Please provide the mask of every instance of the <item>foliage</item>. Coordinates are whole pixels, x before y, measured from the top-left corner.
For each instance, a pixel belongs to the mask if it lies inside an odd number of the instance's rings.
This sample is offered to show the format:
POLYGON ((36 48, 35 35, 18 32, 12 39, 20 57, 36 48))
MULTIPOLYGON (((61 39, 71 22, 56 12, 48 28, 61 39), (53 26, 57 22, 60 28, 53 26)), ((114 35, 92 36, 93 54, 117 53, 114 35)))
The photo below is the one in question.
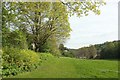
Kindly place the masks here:
POLYGON ((89 12, 91 11, 95 13, 96 14, 100 15, 100 12, 99 7, 106 4, 104 1, 105 0, 98 1, 94 1, 88 0, 90 1, 86 1, 82 0, 84 1, 74 2, 64 2, 60 1, 68 8, 69 15, 71 16, 75 14, 79 17, 86 16, 88 16, 89 12))
POLYGON ((2 72, 3 76, 17 75, 16 74, 26 71, 31 71, 33 69, 37 68, 38 64, 39 64, 40 60, 37 54, 37 53, 34 52, 29 50, 20 50, 16 48, 9 48, 5 47, 7 48, 3 48, 3 53, 2 57, 3 61, 3 66, 2 64, 3 68, 3 74, 2 72))
POLYGON ((64 55, 62 56, 74 58, 74 54, 70 51, 65 50, 64 53, 64 55))
POLYGON ((120 43, 118 40, 118 42, 114 41, 115 42, 108 42, 104 43, 103 48, 99 54, 102 56, 99 58, 106 59, 118 59, 118 46, 119 48, 118 43, 120 43))
POLYGON ((56 39, 52 37, 53 38, 48 39, 46 43, 42 46, 41 52, 48 53, 50 53, 55 56, 60 56, 60 52, 58 48, 56 39))
POLYGON ((66 47, 64 47, 64 44, 60 44, 59 46, 59 50, 61 54, 61 56, 68 57, 74 57, 74 56, 71 50, 66 47))
POLYGON ((97 53, 96 49, 93 45, 89 47, 84 47, 79 49, 78 53, 76 53, 76 57, 79 58, 86 58, 91 59, 89 58, 94 58, 94 57, 97 53))
POLYGON ((62 55, 64 55, 64 52, 65 48, 63 44, 60 44, 59 47, 59 49, 62 55))
MULTIPOLYGON (((6 40, 9 36, 6 35, 5 32, 7 28, 10 32, 12 28, 14 30, 18 29, 21 33, 22 32, 26 35, 26 39, 28 43, 29 44, 34 43, 36 48, 35 51, 42 51, 42 49, 44 45, 47 41, 49 39, 53 36, 54 36, 54 39, 58 42, 53 42, 56 44, 64 40, 68 37, 69 37, 69 32, 71 31, 69 22, 68 21, 68 14, 66 10, 65 6, 62 5, 62 3, 52 3, 52 4, 48 2, 42 3, 43 2, 39 2, 31 3, 32 2, 25 3, 19 2, 21 3, 3 3, 3 25, 4 25, 3 29, 3 33, 5 37, 3 37, 3 40, 6 40), (13 20, 13 18, 11 16, 15 16, 14 17, 15 20, 13 20), (11 18, 9 19, 5 17, 9 17, 11 18), (10 16, 8 15, 8 14, 12 15, 10 16), (59 9, 61 10, 58 10, 59 9)), ((10 34, 9 32, 8 34, 10 34)), ((9 42, 9 39, 8 40, 9 42)))
MULTIPOLYGON (((34 43, 35 45, 35 51, 39 51, 39 52, 43 51, 45 44, 51 39, 56 41, 51 43, 56 45, 50 45, 54 47, 56 46, 57 48, 52 50, 52 48, 50 48, 51 51, 54 52, 52 51, 58 52, 58 49, 57 49, 59 44, 63 43, 69 38, 71 29, 70 26, 68 19, 70 15, 74 15, 75 14, 80 17, 83 15, 88 15, 89 10, 90 11, 92 11, 96 14, 100 14, 99 6, 106 4, 102 1, 94 2, 89 1, 87 2, 72 2, 74 3, 69 2, 65 3, 64 1, 59 1, 61 2, 56 2, 52 3, 48 2, 33 2, 35 3, 27 2, 3 2, 2 5, 2 15, 3 13, 2 20, 2 26, 3 42, 4 46, 8 46, 8 44, 11 48, 11 46, 15 46, 18 47, 18 43, 24 44, 25 42, 25 49, 27 45, 29 48, 31 44, 34 43), (17 43, 14 45, 13 44, 11 45, 11 41, 16 41, 17 38, 17 43), (21 36, 21 32, 24 37, 22 38, 20 38, 21 36), (12 36, 14 33, 15 38, 12 36), (16 31, 17 29, 17 33, 15 36, 16 31)), ((19 46, 21 46, 20 44, 19 46)))
POLYGON ((49 53, 41 53, 40 52, 39 57, 42 61, 52 59, 50 58, 54 58, 56 57, 49 53))
MULTIPOLYGON (((27 49, 28 48, 26 40, 26 36, 21 32, 18 30, 14 30, 16 31, 13 31, 8 34, 7 33, 7 38, 4 38, 3 36, 3 47, 8 46, 9 47, 13 47, 23 49, 27 49)), ((3 32, 4 32, 4 31, 3 30, 3 32)))
POLYGON ((98 44, 92 45, 88 47, 84 47, 77 49, 67 49, 69 50, 67 51, 72 53, 74 57, 78 58, 82 58, 93 59, 94 58, 99 59, 97 58, 102 59, 118 59, 118 55, 119 51, 120 44, 119 46, 120 42, 118 41, 113 41, 111 42, 106 42, 102 44, 98 44))

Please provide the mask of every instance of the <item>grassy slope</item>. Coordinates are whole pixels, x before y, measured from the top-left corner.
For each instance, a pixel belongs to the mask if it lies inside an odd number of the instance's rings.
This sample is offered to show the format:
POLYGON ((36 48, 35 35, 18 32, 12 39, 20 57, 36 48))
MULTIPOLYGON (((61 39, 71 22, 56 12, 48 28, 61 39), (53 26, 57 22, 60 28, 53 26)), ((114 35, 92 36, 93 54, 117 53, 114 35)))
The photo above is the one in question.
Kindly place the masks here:
POLYGON ((117 78, 118 76, 118 63, 117 61, 101 60, 83 60, 71 58, 52 58, 47 60, 43 62, 42 62, 41 66, 36 70, 35 71, 23 73, 16 76, 14 77, 21 78, 97 78, 95 77, 102 78, 117 78))

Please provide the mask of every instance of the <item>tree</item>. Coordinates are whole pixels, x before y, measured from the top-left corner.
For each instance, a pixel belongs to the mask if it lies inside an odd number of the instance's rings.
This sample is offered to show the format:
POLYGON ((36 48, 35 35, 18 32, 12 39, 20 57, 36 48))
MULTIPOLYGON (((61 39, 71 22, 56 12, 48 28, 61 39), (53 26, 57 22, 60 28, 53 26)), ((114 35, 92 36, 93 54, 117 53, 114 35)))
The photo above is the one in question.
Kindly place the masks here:
POLYGON ((69 14, 70 12, 70 16, 74 15, 75 13, 78 17, 85 16, 83 15, 88 16, 89 12, 90 11, 94 12, 94 13, 99 15, 100 13, 99 7, 102 5, 105 5, 106 4, 103 0, 99 1, 95 1, 89 0, 91 1, 86 1, 82 0, 84 1, 74 2, 65 2, 61 1, 68 9, 69 14))
POLYGON ((26 36, 23 37, 27 40, 26 41, 28 46, 30 46, 32 42, 33 43, 35 44, 35 51, 43 51, 44 47, 47 42, 47 41, 55 39, 54 40, 56 41, 51 43, 56 44, 57 47, 60 44, 65 42, 66 40, 70 35, 71 28, 68 20, 69 16, 76 14, 77 16, 81 17, 81 15, 88 15, 89 10, 90 11, 92 11, 97 14, 99 14, 100 13, 98 8, 99 6, 104 4, 104 2, 76 2, 70 3, 72 2, 65 2, 61 1, 59 2, 32 2, 34 3, 28 2, 17 2, 19 3, 11 2, 4 2, 3 5, 3 30, 3 43, 9 42, 10 41, 8 38, 9 34, 13 31, 19 30, 18 31, 26 36), (53 39, 51 39, 52 37, 53 39))
POLYGON ((62 55, 64 55, 64 52, 65 48, 63 44, 60 44, 59 47, 59 49, 62 55))
POLYGON ((96 46, 91 45, 89 48, 89 53, 88 51, 89 57, 90 58, 95 58, 97 55, 97 51, 95 47, 96 46))
POLYGON ((12 47, 18 47, 23 49, 24 47, 26 50, 27 47, 26 38, 24 34, 17 28, 19 27, 15 25, 16 20, 17 22, 16 15, 18 12, 16 12, 16 8, 11 6, 15 4, 13 3, 11 3, 11 4, 7 2, 5 3, 3 3, 2 10, 2 16, 3 14, 2 19, 2 45, 3 47, 7 46, 12 47))
POLYGON ((113 42, 107 42, 106 44, 105 42, 105 47, 104 48, 101 52, 101 58, 106 59, 116 58, 115 55, 116 57, 116 53, 115 49, 117 49, 117 45, 116 47, 113 42))
POLYGON ((89 51, 88 47, 85 47, 78 49, 78 51, 76 55, 78 58, 89 58, 89 51))

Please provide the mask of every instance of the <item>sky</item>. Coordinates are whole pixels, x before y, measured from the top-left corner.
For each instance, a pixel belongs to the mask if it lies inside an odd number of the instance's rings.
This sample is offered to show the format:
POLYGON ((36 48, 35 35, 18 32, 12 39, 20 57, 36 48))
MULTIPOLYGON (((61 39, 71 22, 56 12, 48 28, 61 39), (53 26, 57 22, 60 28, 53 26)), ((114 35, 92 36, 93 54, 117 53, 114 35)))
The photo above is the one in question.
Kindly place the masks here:
POLYGON ((100 7, 101 13, 100 15, 95 15, 95 14, 91 12, 88 16, 81 17, 79 18, 75 16, 70 17, 69 19, 70 25, 72 30, 70 34, 71 34, 70 39, 68 39, 64 45, 66 46, 64 47, 76 49, 87 46, 96 44, 100 44, 105 42, 107 41, 111 41, 118 40, 118 0, 106 0, 106 5, 100 7))

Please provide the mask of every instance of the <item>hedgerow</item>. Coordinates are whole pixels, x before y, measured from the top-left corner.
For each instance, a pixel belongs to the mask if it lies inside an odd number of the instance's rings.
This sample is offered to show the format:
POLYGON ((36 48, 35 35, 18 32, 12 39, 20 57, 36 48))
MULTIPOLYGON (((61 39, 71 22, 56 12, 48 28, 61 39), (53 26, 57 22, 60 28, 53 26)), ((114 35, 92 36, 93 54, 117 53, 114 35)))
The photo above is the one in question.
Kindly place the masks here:
POLYGON ((15 48, 3 48, 2 63, 3 61, 2 67, 3 65, 2 72, 3 77, 4 76, 17 75, 19 73, 26 71, 30 71, 38 67, 40 62, 40 58, 39 58, 38 54, 33 51, 29 50, 22 50, 15 48))

